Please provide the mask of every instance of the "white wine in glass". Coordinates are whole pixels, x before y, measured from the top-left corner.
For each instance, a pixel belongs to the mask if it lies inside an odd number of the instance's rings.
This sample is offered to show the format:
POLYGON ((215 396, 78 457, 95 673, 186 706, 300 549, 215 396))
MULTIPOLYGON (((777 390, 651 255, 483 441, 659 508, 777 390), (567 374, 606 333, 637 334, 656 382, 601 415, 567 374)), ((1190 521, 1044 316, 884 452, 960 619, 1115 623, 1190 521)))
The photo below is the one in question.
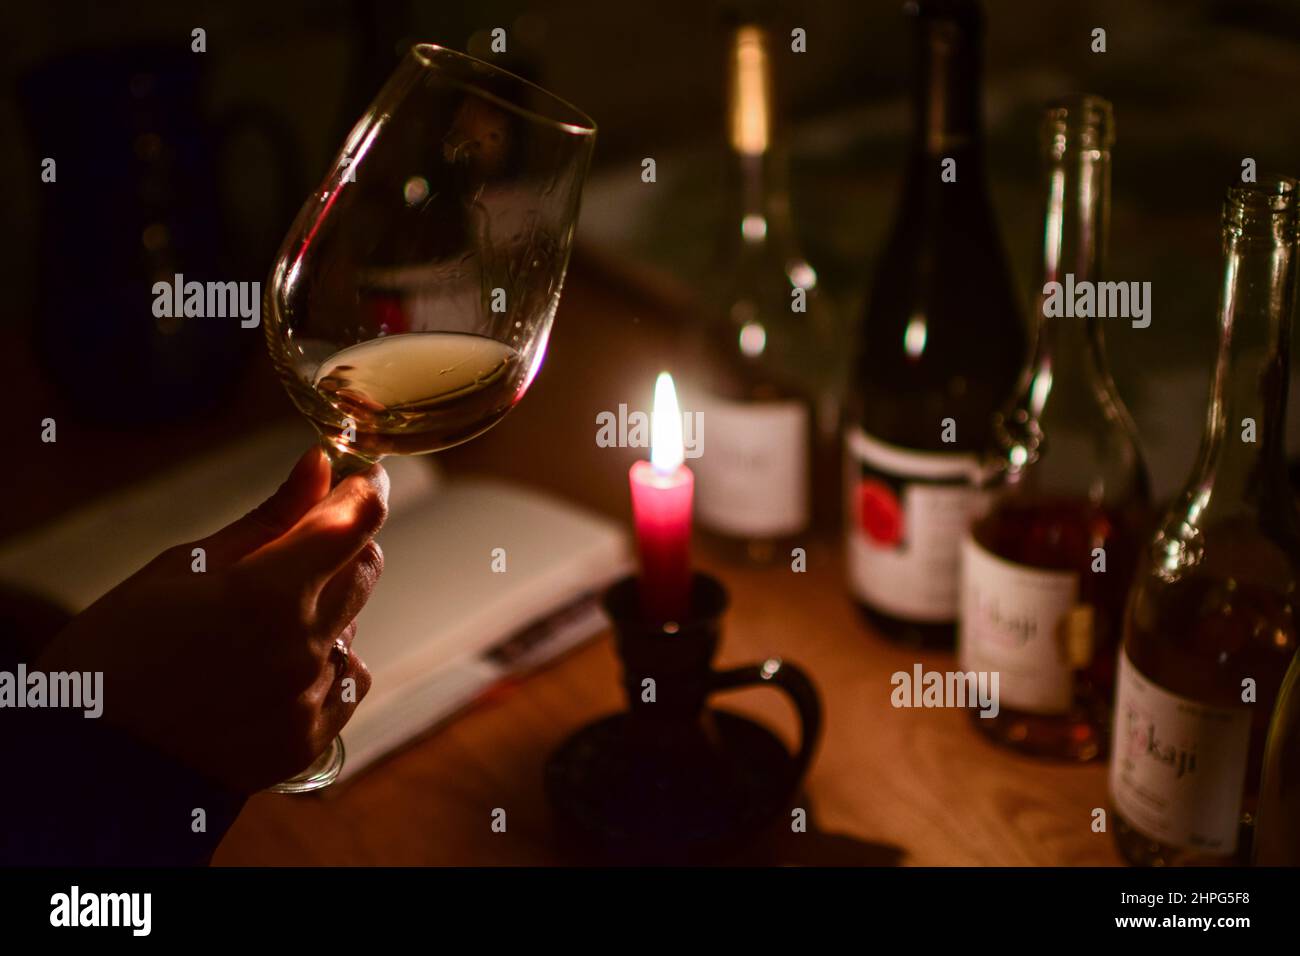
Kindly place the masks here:
MULTIPOLYGON (((269 352, 293 402, 318 430, 337 481, 389 455, 425 454, 465 442, 493 426, 521 399, 541 366, 567 266, 583 184, 595 139, 595 124, 579 110, 536 86, 480 60, 430 44, 414 46, 351 133, 320 189, 309 198, 285 238, 266 287, 265 328, 269 352)), ((309 769, 272 790, 297 794, 330 785, 343 767, 342 744, 337 740, 309 769)))
POLYGON ((302 404, 324 403, 332 411, 342 414, 356 426, 345 436, 336 424, 337 416, 321 409, 321 414, 308 413, 325 437, 368 459, 390 454, 421 454, 446 448, 479 435, 505 416, 523 392, 518 374, 523 356, 513 347, 490 337, 458 332, 411 332, 369 340, 343 349, 321 364, 314 378, 314 395, 304 396, 302 404))

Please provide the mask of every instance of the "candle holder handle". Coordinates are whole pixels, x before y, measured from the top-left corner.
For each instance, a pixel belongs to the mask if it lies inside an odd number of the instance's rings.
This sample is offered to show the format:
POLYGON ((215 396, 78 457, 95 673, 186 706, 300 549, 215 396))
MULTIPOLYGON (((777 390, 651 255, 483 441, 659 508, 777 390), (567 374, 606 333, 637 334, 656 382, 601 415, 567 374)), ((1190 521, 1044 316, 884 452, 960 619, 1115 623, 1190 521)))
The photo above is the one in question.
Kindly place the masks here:
POLYGON ((822 708, 813 682, 803 670, 776 657, 743 666, 717 670, 713 667, 729 597, 720 580, 697 572, 692 578, 687 612, 678 621, 661 622, 643 612, 638 578, 626 577, 606 591, 603 604, 612 624, 628 708, 583 727, 556 750, 547 764, 547 793, 562 831, 618 860, 664 863, 707 858, 746 845, 787 811, 811 762, 821 732, 822 708), (775 686, 793 702, 800 724, 798 749, 793 753, 779 735, 745 716, 709 706, 713 694, 764 686, 775 686))
POLYGON ((806 673, 795 665, 774 657, 761 662, 720 671, 713 671, 711 675, 711 691, 717 692, 769 685, 783 692, 795 707, 800 726, 799 745, 790 768, 796 781, 802 778, 810 763, 820 736, 822 713, 820 699, 811 680, 806 673))

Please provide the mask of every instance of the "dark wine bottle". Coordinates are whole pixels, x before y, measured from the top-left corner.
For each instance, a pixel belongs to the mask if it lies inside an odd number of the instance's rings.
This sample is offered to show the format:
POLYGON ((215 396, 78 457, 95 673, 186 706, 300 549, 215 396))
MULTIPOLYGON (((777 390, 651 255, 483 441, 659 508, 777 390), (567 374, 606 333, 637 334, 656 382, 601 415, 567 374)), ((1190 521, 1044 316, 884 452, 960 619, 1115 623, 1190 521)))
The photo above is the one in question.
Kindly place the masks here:
POLYGON ((904 8, 914 18, 917 70, 914 85, 915 131, 896 220, 877 266, 861 328, 845 431, 846 556, 850 591, 876 630, 889 638, 926 646, 952 646, 958 607, 959 547, 975 501, 970 480, 993 415, 1010 395, 1026 350, 1018 301, 985 182, 980 103, 980 67, 983 20, 978 3, 920 0, 904 8))
POLYGON ((1295 292, 1298 194, 1294 180, 1280 179, 1231 187, 1224 207, 1223 238, 1226 270, 1220 306, 1220 345, 1204 436, 1194 469, 1143 554, 1126 610, 1118 674, 1110 776, 1111 828, 1121 852, 1132 863, 1145 865, 1226 864, 1248 861, 1268 723, 1285 671, 1296 650, 1300 591, 1300 520, 1289 487, 1283 450, 1292 312, 1295 292))
POLYGON ((1035 756, 1088 760, 1104 753, 1110 719, 1115 657, 1124 604, 1149 519, 1149 482, 1132 423, 1108 371, 1101 324, 1125 320, 1111 315, 1102 280, 1107 236, 1113 119, 1110 103, 1097 97, 1074 96, 1048 108, 1041 127, 1046 192, 1042 283, 1037 299, 1035 343, 1014 400, 995 417, 989 448, 980 460, 981 515, 974 523, 963 547, 960 653, 964 669, 1000 673, 1000 710, 995 716, 975 718, 976 725, 999 742, 1035 756))

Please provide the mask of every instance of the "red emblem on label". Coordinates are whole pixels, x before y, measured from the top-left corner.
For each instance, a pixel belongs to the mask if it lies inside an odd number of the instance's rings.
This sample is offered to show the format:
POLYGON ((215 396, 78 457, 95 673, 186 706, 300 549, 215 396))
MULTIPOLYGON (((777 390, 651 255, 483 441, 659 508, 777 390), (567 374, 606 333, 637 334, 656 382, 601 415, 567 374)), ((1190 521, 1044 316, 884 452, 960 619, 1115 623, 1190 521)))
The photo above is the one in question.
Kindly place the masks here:
POLYGON ((904 531, 901 503, 889 486, 877 480, 865 479, 860 484, 858 490, 858 502, 861 528, 870 540, 881 546, 892 547, 901 543, 904 531))

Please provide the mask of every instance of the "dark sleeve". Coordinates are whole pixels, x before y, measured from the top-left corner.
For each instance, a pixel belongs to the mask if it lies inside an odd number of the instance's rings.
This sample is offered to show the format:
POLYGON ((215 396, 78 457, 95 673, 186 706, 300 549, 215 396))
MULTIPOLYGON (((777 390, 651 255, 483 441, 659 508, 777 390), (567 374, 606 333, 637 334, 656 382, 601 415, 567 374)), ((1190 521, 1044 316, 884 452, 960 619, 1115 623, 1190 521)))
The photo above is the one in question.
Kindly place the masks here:
POLYGON ((99 719, 88 719, 78 710, 0 708, 0 865, 205 865, 242 808, 245 798, 225 791, 99 719), (196 809, 205 811, 205 832, 195 832, 196 809))
MULTIPOLYGON (((80 710, 31 709, 0 706, 0 865, 204 865, 241 810, 245 798, 224 791, 100 719, 86 719, 80 710), (194 832, 194 809, 204 809, 206 832, 194 832)), ((19 661, 35 661, 43 645, 66 625, 73 615, 52 601, 0 582, 0 670, 15 674, 19 661)))

